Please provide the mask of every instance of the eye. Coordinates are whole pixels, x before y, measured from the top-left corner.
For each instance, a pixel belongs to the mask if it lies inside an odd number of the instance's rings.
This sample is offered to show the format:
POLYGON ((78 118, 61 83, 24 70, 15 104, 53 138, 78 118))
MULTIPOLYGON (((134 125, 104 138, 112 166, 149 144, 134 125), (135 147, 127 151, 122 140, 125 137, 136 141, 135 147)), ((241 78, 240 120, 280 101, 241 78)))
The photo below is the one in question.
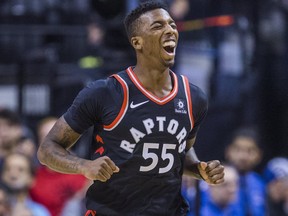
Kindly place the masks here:
POLYGON ((163 28, 162 27, 162 25, 161 24, 157 24, 153 26, 152 29, 156 29, 155 30, 163 28))
POLYGON ((177 29, 177 25, 175 23, 171 23, 170 25, 173 29, 177 29))

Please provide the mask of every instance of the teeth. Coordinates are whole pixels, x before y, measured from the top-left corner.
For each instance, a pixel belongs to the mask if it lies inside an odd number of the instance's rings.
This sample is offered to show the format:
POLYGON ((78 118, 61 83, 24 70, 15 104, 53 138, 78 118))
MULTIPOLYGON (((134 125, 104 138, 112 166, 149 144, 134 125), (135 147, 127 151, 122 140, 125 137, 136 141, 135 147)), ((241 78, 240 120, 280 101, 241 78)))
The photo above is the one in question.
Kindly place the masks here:
POLYGON ((176 45, 177 44, 173 41, 167 41, 169 42, 164 42, 164 47, 168 47, 167 46, 171 47, 175 47, 176 45))

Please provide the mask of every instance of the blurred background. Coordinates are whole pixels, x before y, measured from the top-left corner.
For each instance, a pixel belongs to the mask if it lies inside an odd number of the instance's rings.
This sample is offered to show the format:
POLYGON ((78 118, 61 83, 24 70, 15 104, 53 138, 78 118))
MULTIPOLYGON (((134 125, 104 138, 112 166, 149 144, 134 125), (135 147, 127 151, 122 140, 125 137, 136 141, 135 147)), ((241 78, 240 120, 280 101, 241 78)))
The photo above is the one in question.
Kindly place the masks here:
MULTIPOLYGON (((259 128, 267 158, 280 154, 287 154, 288 132, 288 70, 288 37, 287 28, 288 0, 238 0, 168 0, 171 12, 177 22, 180 35, 180 40, 174 72, 188 75, 191 82, 199 86, 209 95, 210 101, 209 113, 200 132, 197 147, 201 159, 223 158, 223 148, 231 131, 243 124, 259 128), (213 150, 206 151, 207 147, 213 150)), ((48 115, 60 116, 69 106, 79 90, 91 80, 99 79, 135 64, 134 54, 126 38, 122 21, 127 12, 140 1, 108 0, 2 0, 0 4, 0 106, 9 108, 18 112, 33 129, 37 120, 48 115)))
MULTIPOLYGON (((271 158, 281 156, 287 158, 288 152, 288 0, 167 0, 171 13, 177 24, 180 36, 176 59, 173 71, 187 76, 191 82, 201 87, 209 96, 209 112, 199 132, 195 148, 200 160, 225 159, 225 150, 231 139, 232 132, 241 127, 255 128, 259 134, 263 157, 257 169, 261 170, 271 158)), ((135 64, 134 53, 127 40, 122 22, 125 15, 143 0, 0 0, 0 109, 9 109, 19 116, 26 129, 36 138, 38 122, 48 116, 60 117, 71 104, 75 96, 85 85, 93 80, 103 78, 135 64)))

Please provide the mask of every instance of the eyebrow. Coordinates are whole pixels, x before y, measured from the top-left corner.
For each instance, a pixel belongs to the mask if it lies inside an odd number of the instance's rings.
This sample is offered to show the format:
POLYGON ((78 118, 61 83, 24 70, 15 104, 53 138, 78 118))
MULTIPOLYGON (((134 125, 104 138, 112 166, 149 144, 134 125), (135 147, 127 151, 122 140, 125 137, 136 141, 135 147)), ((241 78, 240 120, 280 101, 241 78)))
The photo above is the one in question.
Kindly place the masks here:
POLYGON ((164 22, 162 21, 155 21, 149 26, 152 26, 156 24, 162 24, 164 22))
MULTIPOLYGON (((152 26, 156 24, 162 24, 166 21, 162 20, 156 20, 158 21, 154 21, 150 26, 152 26)), ((169 24, 174 23, 176 22, 172 19, 168 21, 169 24)))

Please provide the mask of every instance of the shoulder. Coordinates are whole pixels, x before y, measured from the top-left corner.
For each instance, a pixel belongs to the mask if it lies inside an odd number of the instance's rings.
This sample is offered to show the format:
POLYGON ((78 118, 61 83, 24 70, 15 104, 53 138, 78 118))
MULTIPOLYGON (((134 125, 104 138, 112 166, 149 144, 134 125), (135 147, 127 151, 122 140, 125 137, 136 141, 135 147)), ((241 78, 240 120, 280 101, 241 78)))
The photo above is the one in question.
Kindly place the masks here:
POLYGON ((105 79, 102 79, 96 80, 87 84, 86 89, 90 91, 106 91, 113 86, 114 83, 113 82, 114 79, 110 77, 109 77, 105 79))
POLYGON ((94 97, 98 95, 101 97, 102 96, 107 96, 107 94, 111 95, 110 94, 116 91, 121 92, 121 86, 117 80, 113 77, 112 76, 105 79, 102 79, 96 80, 87 84, 85 88, 82 90, 81 95, 87 97, 94 97))
POLYGON ((203 90, 196 85, 190 82, 188 78, 184 75, 182 75, 176 74, 178 78, 178 80, 183 80, 184 84, 184 87, 186 92, 188 91, 191 97, 193 103, 198 102, 202 104, 202 103, 207 104, 208 102, 208 98, 206 94, 203 90))
POLYGON ((189 84, 191 95, 192 97, 196 97, 200 100, 204 101, 208 101, 208 98, 206 93, 204 93, 204 91, 202 89, 195 85, 189 82, 189 84))
POLYGON ((205 109, 205 110, 208 109, 208 97, 207 95, 202 89, 195 85, 189 82, 190 93, 193 107, 197 106, 197 107, 205 109))
MULTIPOLYGON (((190 82, 189 81, 190 98, 192 105, 192 109, 194 120, 194 128, 198 128, 198 127, 205 117, 208 111, 208 98, 207 96, 202 89, 195 85, 190 82)), ((197 129, 193 130, 195 131, 199 130, 197 129)))

